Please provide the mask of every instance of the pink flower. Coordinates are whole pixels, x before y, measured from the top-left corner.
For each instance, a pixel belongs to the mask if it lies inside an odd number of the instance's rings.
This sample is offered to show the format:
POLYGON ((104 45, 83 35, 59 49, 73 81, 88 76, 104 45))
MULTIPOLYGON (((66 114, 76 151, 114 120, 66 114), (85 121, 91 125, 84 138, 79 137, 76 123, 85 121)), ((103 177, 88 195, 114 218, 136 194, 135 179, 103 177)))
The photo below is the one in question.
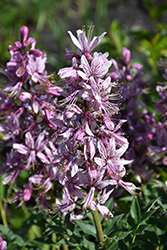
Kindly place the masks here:
POLYGON ((40 133, 35 143, 31 133, 29 132, 27 132, 25 136, 25 145, 17 143, 14 143, 13 146, 14 149, 21 154, 26 155, 28 155, 27 168, 29 168, 33 165, 35 164, 36 160, 36 156, 44 163, 49 164, 50 162, 46 156, 46 155, 41 152, 44 151, 46 143, 46 139, 45 141, 44 138, 45 137, 44 133, 40 133))
POLYGON ((16 43, 15 41, 15 46, 11 46, 9 47, 9 51, 23 50, 21 49, 23 49, 34 42, 35 40, 35 39, 30 37, 29 39, 28 36, 28 27, 24 26, 23 25, 20 31, 21 31, 21 43, 17 41, 16 43), (28 37, 28 41, 27 39, 28 37))
POLYGON ((70 32, 72 31, 68 31, 68 32, 70 36, 72 41, 80 51, 83 54, 90 53, 100 42, 106 33, 105 31, 101 36, 97 37, 94 37, 91 42, 91 37, 86 38, 84 31, 83 31, 79 29, 78 31, 77 29, 77 35, 78 39, 70 32))
POLYGON ((116 169, 116 166, 121 165, 128 164, 133 161, 129 160, 126 160, 120 157, 124 154, 128 147, 128 142, 121 146, 117 149, 117 144, 116 146, 115 138, 111 137, 109 141, 103 141, 103 143, 100 139, 97 144, 97 145, 101 158, 97 157, 94 158, 97 165, 102 166, 108 167, 112 169, 113 167, 113 173, 116 169))
POLYGON ((41 82, 45 82, 49 81, 47 79, 46 72, 44 71, 45 69, 45 65, 47 58, 45 54, 41 55, 43 56, 36 57, 33 55, 29 55, 29 57, 27 58, 29 58, 27 66, 27 71, 28 73, 31 77, 32 81, 36 82, 34 83, 41 82))
POLYGON ((93 54, 95 55, 94 56, 92 62, 91 60, 91 65, 89 65, 88 61, 84 55, 82 55, 81 60, 81 66, 80 66, 83 71, 78 71, 79 76, 85 80, 89 80, 92 75, 95 78, 103 78, 106 74, 107 73, 110 66, 111 66, 112 62, 107 60, 102 60, 104 59, 102 54, 97 52, 93 54))
POLYGON ((7 242, 4 240, 3 239, 0 235, 0 250, 7 250, 7 242))

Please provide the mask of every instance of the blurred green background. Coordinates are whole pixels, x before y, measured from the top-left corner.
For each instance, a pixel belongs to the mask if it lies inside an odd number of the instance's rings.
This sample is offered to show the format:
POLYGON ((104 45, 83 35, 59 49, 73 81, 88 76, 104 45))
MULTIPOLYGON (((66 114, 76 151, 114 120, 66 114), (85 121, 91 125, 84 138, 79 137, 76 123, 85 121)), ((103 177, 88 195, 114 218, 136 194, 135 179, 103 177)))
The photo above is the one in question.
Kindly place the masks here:
POLYGON ((167 5, 166 1, 160 0, 95 0, 41 0, 0 0, 0 64, 4 66, 11 56, 7 50, 9 45, 13 45, 15 41, 20 40, 20 35, 19 31, 22 25, 27 25, 29 28, 29 35, 36 38, 37 42, 37 47, 46 52, 48 56, 48 71, 56 71, 68 64, 64 58, 65 48, 73 49, 69 36, 66 31, 70 30, 75 34, 76 30, 85 26, 95 25, 94 31, 93 35, 100 35, 102 32, 107 31, 107 35, 103 41, 104 51, 108 50, 111 57, 120 57, 123 45, 134 51, 133 56, 142 60, 142 55, 138 56, 138 50, 147 58, 148 63, 155 74, 157 73, 154 63, 161 55, 160 50, 165 49, 167 42, 166 38, 159 46, 160 40, 166 36, 167 28, 167 5), (158 42, 158 47, 156 53, 154 51, 156 46, 158 42), (158 32, 158 36, 153 38, 158 32))

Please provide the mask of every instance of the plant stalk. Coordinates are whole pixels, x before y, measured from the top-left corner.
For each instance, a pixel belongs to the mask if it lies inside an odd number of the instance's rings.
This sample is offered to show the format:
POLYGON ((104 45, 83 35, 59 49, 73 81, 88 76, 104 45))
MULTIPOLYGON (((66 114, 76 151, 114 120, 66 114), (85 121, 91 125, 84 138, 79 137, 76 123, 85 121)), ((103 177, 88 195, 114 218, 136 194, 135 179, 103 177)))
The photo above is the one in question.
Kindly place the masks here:
POLYGON ((8 227, 8 222, 7 221, 6 214, 1 198, 0 200, 0 211, 2 219, 3 225, 7 227, 8 227))
POLYGON ((100 243, 104 243, 104 239, 103 232, 100 220, 99 214, 97 210, 97 209, 93 211, 92 212, 92 213, 95 225, 98 238, 99 242, 100 243))
POLYGON ((68 250, 68 246, 64 244, 62 244, 62 250, 68 250))

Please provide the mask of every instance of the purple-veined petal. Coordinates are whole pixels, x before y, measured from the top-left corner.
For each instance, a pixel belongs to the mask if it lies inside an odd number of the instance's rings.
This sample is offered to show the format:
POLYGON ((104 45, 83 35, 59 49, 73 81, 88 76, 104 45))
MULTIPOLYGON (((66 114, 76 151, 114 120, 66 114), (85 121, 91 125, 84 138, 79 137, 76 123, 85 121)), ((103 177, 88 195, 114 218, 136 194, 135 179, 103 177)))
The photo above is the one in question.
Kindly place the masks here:
POLYGON ((85 56, 83 55, 82 54, 81 60, 81 64, 85 73, 87 76, 88 77, 90 77, 92 73, 91 70, 90 66, 85 56))
MULTIPOLYGON (((70 34, 71 39, 75 46, 79 48, 81 51, 82 49, 82 47, 79 42, 76 38, 72 33, 71 31, 68 31, 69 36, 70 34)), ((79 30, 77 32, 79 35, 79 30)))
POLYGON ((45 147, 43 145, 41 145, 43 140, 44 140, 45 137, 45 134, 44 131, 41 133, 39 135, 35 143, 35 147, 37 151, 40 149, 45 147), (42 147, 41 146, 42 146, 42 147))
POLYGON ((35 163, 36 159, 36 154, 35 150, 31 150, 33 151, 30 151, 30 154, 28 160, 27 167, 28 169, 31 164, 33 165, 35 163))
POLYGON ((122 165, 126 165, 131 163, 135 160, 126 160, 122 158, 120 159, 117 161, 118 160, 114 161, 116 163, 114 164, 122 165))
POLYGON ((91 130, 88 124, 87 119, 85 122, 85 132, 90 136, 94 137, 94 135, 91 130))
POLYGON ((3 182, 2 182, 4 186, 5 184, 6 186, 6 184, 14 182, 17 176, 20 171, 21 170, 17 169, 9 173, 8 174, 4 180, 3 178, 3 182))
POLYGON ((89 52, 91 52, 100 42, 104 36, 107 32, 102 33, 99 37, 94 36, 96 37, 93 37, 92 41, 90 43, 90 47, 89 52))
POLYGON ((88 180, 87 179, 83 174, 83 173, 79 171, 78 170, 77 175, 79 179, 79 182, 84 185, 87 185, 88 184, 88 180))
POLYGON ((31 93, 27 92, 22 92, 19 97, 20 100, 24 102, 26 99, 31 99, 32 97, 31 93))
POLYGON ((32 106, 33 106, 34 113, 37 114, 39 112, 40 106, 39 102, 35 101, 34 101, 32 106))
POLYGON ((115 133, 118 129, 120 129, 123 123, 127 122, 127 120, 122 119, 120 120, 119 121, 117 125, 114 130, 115 133))
POLYGON ((90 138, 89 142, 90 154, 90 159, 92 160, 94 156, 96 151, 94 143, 93 138, 90 138))
POLYGON ((17 150, 20 154, 25 154, 29 153, 30 149, 29 151, 29 147, 28 149, 25 145, 17 143, 14 143, 13 146, 13 148, 17 150))
POLYGON ((106 202, 108 199, 110 195, 114 190, 114 189, 111 190, 106 193, 106 188, 103 192, 102 196, 100 200, 101 205, 102 204, 106 203, 106 202))
POLYGON ((95 190, 94 186, 93 188, 92 186, 89 192, 85 198, 83 202, 84 203, 83 207, 84 211, 88 206, 89 208, 93 200, 95 190))
POLYGON ((84 216, 85 215, 80 215, 82 214, 78 215, 70 213, 70 221, 81 220, 84 216))
POLYGON ((60 96, 60 93, 58 93, 63 91, 62 88, 55 86, 54 86, 47 88, 45 91, 45 92, 56 96, 60 96))
POLYGON ((102 141, 100 139, 97 144, 98 149, 100 154, 103 159, 107 159, 108 155, 107 150, 102 141))
POLYGON ((87 74, 80 70, 77 71, 77 72, 80 77, 84 80, 89 80, 89 76, 88 78, 87 74))
POLYGON ((107 216, 113 217, 113 215, 107 207, 99 204, 97 204, 97 207, 96 205, 98 211, 106 218, 109 217, 107 216))
POLYGON ((103 121, 104 119, 104 123, 107 129, 112 130, 114 130, 114 124, 109 117, 104 116, 103 121))
POLYGON ((29 181, 35 184, 41 184, 42 181, 44 177, 42 174, 38 174, 34 175, 30 177, 29 176, 29 181))
POLYGON ((108 149, 108 155, 112 157, 115 153, 116 149, 116 147, 115 138, 113 137, 109 140, 108 149))
POLYGON ((34 140, 30 132, 27 132, 25 136, 25 142, 28 147, 32 149, 34 149, 34 140))
POLYGON ((87 51, 88 49, 88 42, 86 37, 85 36, 84 32, 81 30, 77 30, 77 32, 78 40, 82 49, 82 51, 83 53, 87 51))
POLYGON ((109 186, 109 185, 113 186, 111 185, 117 185, 117 182, 114 180, 108 180, 104 181, 101 181, 99 185, 98 183, 98 188, 101 189, 102 189, 109 186))
POLYGON ((71 173, 71 177, 74 177, 75 173, 76 175, 78 171, 78 165, 76 164, 75 163, 72 167, 71 173))
POLYGON ((65 67, 67 68, 60 69, 58 73, 58 76, 59 74, 61 78, 74 77, 78 76, 77 75, 75 68, 74 70, 73 67, 65 67))
POLYGON ((48 164, 51 162, 47 159, 46 155, 42 154, 44 153, 38 152, 37 155, 40 160, 44 163, 48 164))
POLYGON ((117 154, 118 157, 119 155, 119 157, 123 155, 126 151, 129 145, 130 144, 126 143, 125 144, 120 147, 120 148, 116 150, 117 154))
POLYGON ((49 159, 52 159, 53 155, 50 149, 46 146, 44 148, 46 154, 49 159))
POLYGON ((134 184, 129 182, 125 182, 121 180, 119 181, 119 185, 123 187, 125 189, 131 194, 135 194, 134 190, 138 189, 140 188, 137 188, 134 184))
POLYGON ((50 190, 52 186, 52 181, 51 183, 50 178, 47 178, 42 185, 45 189, 44 193, 45 192, 49 192, 47 191, 50 190))
POLYGON ((98 157, 94 157, 94 160, 97 165, 101 167, 105 165, 106 163, 104 159, 98 157))

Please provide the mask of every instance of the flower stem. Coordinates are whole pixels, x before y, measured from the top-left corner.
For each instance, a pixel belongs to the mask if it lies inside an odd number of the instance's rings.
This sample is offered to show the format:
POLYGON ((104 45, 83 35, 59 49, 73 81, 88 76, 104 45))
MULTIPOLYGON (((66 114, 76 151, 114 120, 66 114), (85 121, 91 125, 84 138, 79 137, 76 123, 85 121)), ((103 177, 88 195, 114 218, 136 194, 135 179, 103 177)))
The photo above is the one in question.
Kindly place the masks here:
POLYGON ((0 198, 0 209, 3 223, 5 227, 8 227, 8 223, 6 217, 6 213, 1 200, 0 198))
POLYGON ((1 198, 0 201, 0 211, 3 223, 4 226, 8 227, 7 218, 6 219, 6 214, 1 198))
POLYGON ((62 250, 68 250, 68 246, 64 244, 62 244, 62 250))
POLYGON ((103 232, 100 220, 99 214, 97 210, 97 209, 93 211, 92 212, 92 213, 94 220, 95 225, 98 238, 99 242, 100 243, 104 243, 104 239, 103 232))

